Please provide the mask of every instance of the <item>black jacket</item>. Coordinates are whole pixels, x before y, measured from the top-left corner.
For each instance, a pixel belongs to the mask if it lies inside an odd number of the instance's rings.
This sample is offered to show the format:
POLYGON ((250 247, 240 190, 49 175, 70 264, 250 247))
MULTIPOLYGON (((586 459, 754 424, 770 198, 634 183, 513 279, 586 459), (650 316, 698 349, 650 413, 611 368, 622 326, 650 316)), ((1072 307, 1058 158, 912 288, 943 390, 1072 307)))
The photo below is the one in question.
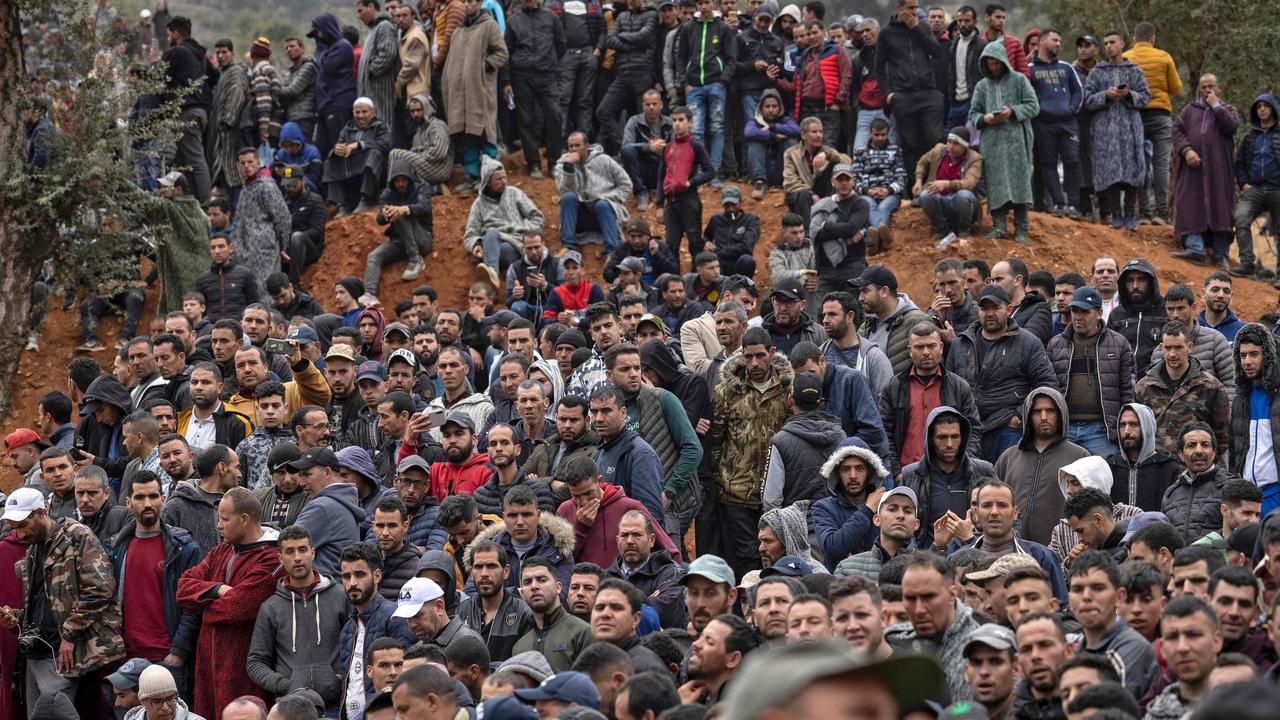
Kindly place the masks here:
POLYGON ((676 29, 675 48, 675 74, 680 84, 701 87, 718 83, 727 86, 731 83, 735 69, 736 45, 736 32, 718 17, 706 22, 696 15, 676 29))
MULTIPOLYGON (((980 64, 980 57, 986 43, 981 30, 975 29, 972 35, 972 39, 968 44, 966 56, 963 60, 963 64, 968 92, 971 99, 976 85, 983 77, 980 64)), ((968 101, 958 101, 955 95, 958 62, 955 56, 958 50, 957 43, 958 34, 953 34, 947 49, 947 56, 945 60, 947 86, 943 89, 951 104, 968 101)))
POLYGON ((562 282, 560 262, 547 251, 536 269, 530 267, 523 254, 509 266, 506 281, 505 303, 509 308, 516 299, 511 295, 514 288, 513 278, 524 288, 523 301, 535 307, 547 305, 551 291, 562 282), (534 288, 528 285, 528 276, 531 271, 541 274, 546 282, 546 287, 534 288))
POLYGON ((406 537, 401 549, 389 557, 384 557, 382 565, 382 579, 379 584, 379 593, 388 600, 397 601, 401 589, 406 582, 417 575, 419 560, 423 551, 410 543, 406 537))
POLYGON ((476 489, 473 496, 480 513, 501 516, 504 498, 511 489, 519 485, 525 485, 532 489, 537 497, 539 510, 543 512, 554 512, 556 508, 553 504, 549 482, 527 476, 524 472, 520 472, 510 485, 501 485, 495 470, 487 482, 476 489))
POLYGON ((1049 361, 1043 345, 1035 336, 1021 328, 1011 319, 1004 334, 992 344, 985 358, 979 358, 980 328, 976 324, 957 335, 946 358, 945 369, 958 374, 969 383, 982 419, 981 428, 982 433, 997 431, 1007 426, 1012 418, 1018 413, 1023 400, 1031 390, 1043 386, 1057 388, 1057 378, 1049 361))
POLYGON ((604 38, 604 47, 615 50, 614 61, 614 70, 616 74, 643 74, 652 77, 657 69, 652 65, 653 53, 653 45, 657 36, 658 14, 655 8, 650 5, 637 10, 626 9, 616 14, 612 28, 604 38))
POLYGON ((928 90, 937 90, 933 64, 944 51, 926 24, 921 21, 914 30, 906 28, 895 16, 881 32, 876 45, 875 74, 881 89, 887 100, 889 95, 896 92, 908 92, 928 90))
POLYGON ((667 550, 655 547, 644 562, 628 575, 623 570, 621 555, 605 571, 605 576, 626 580, 644 594, 647 603, 657 611, 662 628, 684 628, 687 621, 687 612, 681 579, 685 573, 684 567, 673 559, 667 550))
POLYGON ((295 316, 309 319, 325 313, 322 307, 310 293, 295 289, 294 300, 290 305, 283 307, 276 305, 276 309, 282 313, 286 320, 292 320, 295 316))
POLYGON ((187 87, 193 82, 204 78, 204 84, 200 89, 187 95, 183 99, 182 109, 201 109, 209 111, 212 101, 212 90, 219 77, 219 72, 208 59, 206 49, 192 38, 187 38, 165 51, 161 58, 167 64, 168 68, 165 85, 170 92, 166 99, 172 98, 175 91, 187 87))
POLYGON ((224 318, 239 319, 246 306, 260 301, 260 291, 253 269, 236 264, 233 260, 224 265, 211 267, 210 271, 196 278, 195 289, 205 296, 207 310, 206 316, 212 323, 224 318))
MULTIPOLYGON (((125 470, 131 458, 123 444, 123 434, 118 427, 101 424, 92 412, 82 415, 74 442, 74 447, 95 456, 94 464, 102 468, 111 480, 114 488, 118 489, 125 470)), ((111 405, 120 410, 120 423, 134 409, 128 392, 113 375, 105 374, 95 379, 85 391, 85 404, 98 403, 111 405)))
POLYGON ((785 474, 779 507, 788 507, 801 500, 817 501, 830 495, 821 468, 845 439, 846 435, 839 418, 825 411, 799 412, 787 418, 780 429, 773 434, 770 444, 769 459, 765 472, 765 507, 770 510, 774 504, 771 489, 780 470, 785 474))
POLYGON ((326 216, 326 204, 319 194, 308 191, 298 195, 284 193, 285 202, 291 216, 291 232, 301 232, 321 250, 324 245, 324 236, 326 216))
POLYGON ((508 11, 505 36, 504 40, 510 54, 508 66, 513 73, 541 75, 556 88, 558 66, 566 51, 565 37, 561 20, 554 12, 541 7, 531 9, 520 6, 508 11))
POLYGON ((789 356, 790 352, 799 342, 808 341, 820 346, 826 341, 827 337, 825 331, 822 326, 811 318, 807 312, 802 311, 798 323, 789 333, 783 328, 777 324, 773 312, 763 316, 761 327, 768 332, 776 350, 785 356, 789 356))
POLYGON ((935 473, 931 458, 932 451, 928 439, 930 429, 939 414, 956 408, 942 406, 934 409, 926 420, 924 454, 919 461, 908 465, 902 469, 898 484, 911 488, 916 495, 918 504, 916 513, 921 523, 916 535, 917 545, 922 548, 932 547, 934 539, 933 524, 951 508, 962 517, 966 517, 964 510, 968 505, 969 491, 986 480, 997 478, 992 464, 976 456, 969 448, 972 444, 975 428, 967 416, 961 415, 960 429, 966 444, 966 450, 951 480, 955 487, 935 487, 935 473), (962 493, 952 494, 961 485, 965 486, 962 493))
POLYGON ((742 95, 759 94, 765 89, 775 87, 776 82, 768 77, 766 73, 755 68, 755 61, 761 60, 771 65, 782 67, 784 63, 785 44, 782 38, 770 31, 760 33, 753 26, 738 34, 735 68, 735 77, 739 91, 742 95))
POLYGON ((1028 291, 1012 314, 1012 318, 1020 326, 1038 338, 1042 345, 1047 345, 1052 335, 1052 312, 1047 302, 1038 292, 1028 291))
POLYGON ((739 211, 737 218, 730 218, 728 214, 723 212, 714 214, 709 218, 704 233, 704 240, 715 242, 715 253, 724 267, 733 267, 742 255, 752 256, 762 231, 759 217, 751 213, 739 211))
POLYGON ((1150 261, 1144 258, 1136 258, 1126 263, 1118 278, 1119 306, 1112 311, 1108 319, 1108 327, 1120 333, 1129 343, 1134 353, 1134 373, 1135 381, 1142 378, 1150 368, 1154 350, 1161 343, 1163 326, 1169 319, 1165 310, 1157 276, 1150 261), (1127 276, 1139 272, 1149 278, 1148 298, 1140 305, 1135 302, 1126 286, 1127 276))
MULTIPOLYGON (((912 370, 908 369, 894 376, 885 387, 879 399, 879 408, 883 426, 890 445, 889 468, 892 475, 896 477, 902 472, 901 454, 910 422, 910 399, 912 370)), ((974 394, 967 381, 953 372, 940 368, 941 378, 940 397, 941 405, 953 407, 966 418, 973 429, 968 434, 966 449, 971 457, 981 456, 981 421, 974 394)), ((923 444, 927 447, 927 432, 923 444)))

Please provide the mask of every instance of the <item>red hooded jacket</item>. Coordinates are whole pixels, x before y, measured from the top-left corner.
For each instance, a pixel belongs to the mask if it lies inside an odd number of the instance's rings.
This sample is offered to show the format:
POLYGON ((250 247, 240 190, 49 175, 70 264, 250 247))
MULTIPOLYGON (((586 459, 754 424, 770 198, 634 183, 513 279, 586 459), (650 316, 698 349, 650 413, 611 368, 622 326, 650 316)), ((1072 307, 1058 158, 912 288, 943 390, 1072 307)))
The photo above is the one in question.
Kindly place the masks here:
POLYGON ((473 495, 476 489, 485 484, 493 474, 493 469, 489 464, 489 456, 485 453, 475 453, 459 466, 448 462, 436 462, 432 464, 430 472, 432 492, 440 503, 449 496, 461 494, 473 495))

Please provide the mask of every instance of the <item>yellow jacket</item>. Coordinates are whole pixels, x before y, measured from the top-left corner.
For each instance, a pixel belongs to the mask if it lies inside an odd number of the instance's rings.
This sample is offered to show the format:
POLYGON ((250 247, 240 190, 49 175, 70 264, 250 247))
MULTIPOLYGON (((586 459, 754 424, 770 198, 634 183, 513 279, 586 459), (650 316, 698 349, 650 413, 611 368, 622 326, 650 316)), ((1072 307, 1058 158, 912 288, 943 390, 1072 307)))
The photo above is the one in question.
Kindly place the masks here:
POLYGON ((1153 46, 1148 42, 1135 42, 1134 46, 1122 55, 1129 60, 1140 67, 1146 78, 1151 95, 1151 99, 1144 109, 1159 109, 1172 113, 1171 97, 1182 94, 1183 86, 1174 61, 1168 53, 1153 46))
MULTIPOLYGON (((293 368, 294 379, 284 383, 285 392, 286 418, 290 417, 301 406, 309 404, 327 406, 331 398, 331 391, 321 372, 309 361, 304 359, 301 364, 305 366, 300 370, 296 364, 293 368)), ((255 398, 244 396, 237 392, 223 402, 225 408, 239 413, 256 422, 255 398)))

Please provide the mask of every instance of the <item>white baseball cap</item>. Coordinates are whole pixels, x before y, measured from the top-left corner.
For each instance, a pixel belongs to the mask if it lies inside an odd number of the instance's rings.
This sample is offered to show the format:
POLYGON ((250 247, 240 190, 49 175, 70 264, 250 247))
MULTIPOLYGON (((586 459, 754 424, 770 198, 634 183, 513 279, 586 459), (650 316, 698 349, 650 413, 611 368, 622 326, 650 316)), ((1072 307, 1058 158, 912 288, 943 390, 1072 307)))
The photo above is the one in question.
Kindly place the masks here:
POLYGON ((5 503, 5 510, 0 519, 7 521, 21 522, 27 519, 34 510, 46 508, 45 498, 37 489, 29 487, 23 487, 16 490, 10 495, 5 503))
POLYGON ((407 581, 400 591, 397 607, 393 613, 393 617, 405 619, 416 616, 423 606, 427 603, 432 602, 443 597, 444 593, 438 584, 429 578, 416 577, 407 581))

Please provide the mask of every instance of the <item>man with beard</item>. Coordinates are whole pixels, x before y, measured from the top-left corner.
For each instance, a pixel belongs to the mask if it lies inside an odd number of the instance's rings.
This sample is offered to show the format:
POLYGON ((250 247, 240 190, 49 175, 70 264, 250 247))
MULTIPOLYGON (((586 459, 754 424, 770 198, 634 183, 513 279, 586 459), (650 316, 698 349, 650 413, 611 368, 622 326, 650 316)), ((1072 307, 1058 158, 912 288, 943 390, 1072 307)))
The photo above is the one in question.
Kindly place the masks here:
POLYGON ((179 483, 196 477, 192 466, 194 454, 183 435, 171 433, 160 437, 157 448, 161 467, 170 479, 164 489, 164 493, 168 498, 179 483))
MULTIPOLYGON (((1017 675, 1014 659, 1016 642, 1013 632, 1007 627, 988 623, 975 628, 969 636, 964 647, 964 678, 969 687, 973 700, 982 705, 993 720, 1005 720, 1012 717, 1012 706, 1014 686, 1017 675)), ((963 704, 967 705, 967 701, 960 701, 957 705, 963 704)))
POLYGON ((682 704, 700 703, 710 707, 722 699, 725 686, 731 681, 746 655, 761 643, 757 635, 745 620, 735 615, 721 613, 708 623, 691 646, 688 664, 688 676, 690 680, 678 689, 682 704))
POLYGON ((330 402, 327 406, 328 430, 332 438, 330 443, 336 450, 350 444, 347 438, 348 429, 358 418, 365 403, 356 389, 355 353, 349 344, 334 342, 324 356, 324 374, 331 393, 330 402))
POLYGON ((487 481, 475 489, 473 496, 481 513, 490 514, 501 514, 503 501, 508 491, 519 484, 530 487, 538 497, 538 504, 541 511, 550 512, 554 510, 550 487, 547 483, 527 476, 516 463, 520 446, 516 443, 515 432, 511 425, 500 423, 491 428, 487 455, 493 468, 492 474, 487 481))
POLYGON ((872 518, 883 492, 881 486, 888 474, 877 454, 859 440, 853 440, 834 451, 822 466, 821 471, 829 496, 816 501, 811 510, 813 530, 828 570, 834 569, 838 563, 855 553, 861 553, 871 548, 874 540, 872 518))
MULTIPOLYGON (((327 210, 323 197, 306 186, 306 169, 291 164, 283 169, 282 185, 284 192, 284 201, 290 216, 290 232, 288 241, 283 249, 282 258, 288 266, 287 279, 292 283, 299 283, 304 270, 320 258, 324 247, 324 226, 327 210)), ((274 285, 271 276, 267 276, 263 287, 287 318, 304 313, 305 318, 322 313, 313 311, 318 308, 310 294, 298 292, 298 299, 288 298, 283 301, 277 300, 280 291, 273 292, 274 285)))
POLYGON ((218 444, 235 447, 253 431, 250 419, 239 413, 226 409, 220 398, 223 388, 223 375, 214 363, 201 362, 192 368, 189 389, 193 405, 179 414, 177 432, 185 437, 189 445, 202 450, 214 444, 218 444))
MULTIPOLYGON (((474 494, 475 490, 490 479, 490 471, 488 454, 475 452, 476 425, 474 419, 467 412, 453 411, 448 414, 440 429, 445 459, 432 464, 429 474, 432 494, 439 503, 446 497, 457 494, 474 494)), ((400 454, 402 458, 407 456, 405 448, 409 447, 407 441, 400 454)), ((455 351, 454 356, 460 358, 455 351)))
POLYGON ((569 584, 567 593, 562 589, 568 611, 574 616, 589 624, 594 606, 595 598, 604 575, 604 570, 599 565, 589 562, 578 562, 571 569, 569 584))
POLYGON ((883 601, 880 589, 876 580, 856 576, 836 579, 827 591, 832 607, 833 636, 846 640, 852 649, 871 658, 882 659, 889 657, 893 650, 884 639, 884 625, 882 617, 883 601))
POLYGON ((1118 568, 1109 555, 1101 551, 1091 550, 1083 553, 1073 562, 1069 570, 1069 600, 1071 612, 1082 626, 1083 638, 1079 646, 1082 652, 1101 654, 1113 657, 1113 662, 1123 666, 1124 686, 1136 697, 1141 697, 1159 672, 1152 645, 1116 615, 1117 606, 1125 597, 1118 568))
POLYGON ((714 618, 728 612, 736 603, 738 593, 733 571, 723 559, 715 555, 705 554, 695 559, 677 582, 684 587, 684 609, 692 634, 697 638, 714 618))
POLYGON ((163 396, 166 384, 165 380, 159 372, 155 361, 153 341, 147 336, 140 336, 132 339, 126 349, 128 363, 133 375, 134 383, 129 390, 133 407, 138 408, 142 407, 145 400, 163 396))
MULTIPOLYGON (((1156 273, 1150 261, 1144 258, 1136 258, 1127 262, 1116 280, 1118 304, 1107 317, 1108 327, 1118 332, 1127 339, 1134 353, 1135 381, 1141 380, 1154 361, 1153 352, 1162 340, 1159 331, 1169 320, 1166 312, 1156 273)), ((1106 259, 1114 266, 1114 259, 1100 257, 1095 263, 1095 283, 1100 265, 1106 259)), ((1106 294, 1104 293, 1104 314, 1106 314, 1106 294)))
POLYGON ((1231 308, 1233 293, 1231 275, 1221 272, 1214 272, 1205 277, 1203 288, 1204 310, 1199 313, 1197 321, 1200 325, 1218 330, 1226 339, 1234 345, 1238 331, 1246 324, 1238 318, 1231 308))
MULTIPOLYGON (((175 411, 185 409, 191 405, 188 386, 190 369, 188 365, 188 355, 191 351, 182 335, 167 333, 154 337, 154 355, 158 371, 166 383, 163 394, 165 399, 173 403, 175 411)), ((194 340, 189 320, 179 311, 175 311, 178 316, 172 320, 166 319, 166 325, 173 325, 185 331, 187 337, 194 340)))
POLYGON ((1016 662, 1018 671, 1025 680, 1015 688, 1013 703, 1013 716, 1021 720, 1063 720, 1064 716, 1059 696, 1059 669, 1064 661, 1073 656, 1075 650, 1068 641, 1062 623, 1055 615, 1036 613, 1022 617, 1016 625, 1016 662))
MULTIPOLYGON (((145 469, 160 475, 163 484, 167 485, 169 479, 163 472, 158 447, 162 429, 153 412, 144 410, 135 412, 127 417, 122 424, 123 443, 131 458, 123 474, 119 493, 121 498, 129 498, 132 479, 137 472, 145 469)), ((167 412, 172 413, 172 405, 166 405, 167 412)), ((152 403, 168 402, 156 398, 152 403)))
POLYGON ((178 577, 199 562, 204 555, 188 531, 162 522, 160 515, 165 499, 160 477, 145 469, 135 476, 126 504, 135 522, 125 526, 114 538, 113 568, 119 583, 129 589, 121 593, 122 633, 127 657, 140 657, 153 662, 163 662, 186 695, 194 679, 186 674, 186 668, 193 659, 199 622, 197 614, 179 608, 176 602, 178 577))
POLYGON ((549 484, 552 491, 553 499, 557 506, 569 498, 569 491, 563 480, 559 479, 559 468, 563 467, 568 461, 578 457, 589 457, 599 443, 599 438, 588 422, 589 404, 580 396, 566 396, 557 404, 555 415, 555 435, 536 445, 523 467, 524 472, 531 478, 537 478, 549 484))
POLYGON ((476 594, 463 600, 456 614, 466 625, 484 638, 492 660, 500 662, 510 658, 516 641, 532 627, 533 617, 532 611, 522 598, 507 589, 507 580, 511 569, 505 548, 491 541, 481 541, 468 548, 468 563, 471 582, 476 594))
POLYGON ((821 349, 829 364, 836 364, 851 368, 865 375, 873 391, 878 397, 889 384, 894 375, 892 366, 883 350, 873 343, 863 341, 858 330, 863 315, 860 302, 850 293, 842 291, 828 293, 822 298, 820 319, 828 340, 821 344, 821 349))
POLYGON ((616 541, 618 556, 605 572, 606 576, 626 580, 645 594, 647 603, 657 612, 662 628, 683 628, 686 623, 686 608, 682 600, 683 593, 679 583, 684 571, 667 550, 655 547, 656 541, 654 523, 647 514, 637 510, 632 510, 623 514, 617 525, 616 541))
MULTIPOLYGON (((457 336, 448 334, 454 332, 451 328, 445 331, 438 322, 437 331, 440 347, 436 367, 443 392, 428 404, 427 413, 444 412, 450 416, 459 415, 469 418, 472 432, 483 425, 495 406, 486 394, 474 391, 467 378, 471 364, 466 347, 457 343, 457 336)), ((416 440, 417 433, 428 429, 411 421, 410 426, 415 432, 407 437, 400 453, 400 459, 418 451, 416 440)), ((443 443, 445 424, 437 428, 430 428, 429 432, 432 438, 443 443)), ((440 318, 452 317, 450 313, 442 311, 440 318)))
POLYGON ((1161 615, 1162 653, 1176 682, 1171 683, 1149 703, 1145 717, 1151 720, 1169 720, 1185 717, 1194 710, 1209 688, 1208 680, 1224 644, 1224 636, 1220 622, 1212 607, 1200 599, 1187 597, 1173 599, 1161 615))
POLYGON ((341 668, 342 688, 341 706, 349 717, 358 717, 358 711, 363 710, 369 683, 366 677, 366 668, 373 666, 372 645, 381 638, 391 638, 403 643, 407 647, 417 641, 404 620, 391 617, 397 605, 378 591, 382 576, 381 557, 377 548, 369 543, 356 543, 344 549, 340 557, 341 578, 346 599, 352 611, 350 616, 342 627, 339 635, 336 667, 341 668))
POLYGON ((239 461, 234 452, 225 445, 215 444, 204 449, 194 464, 194 469, 200 478, 196 482, 178 483, 161 511, 164 522, 184 529, 190 533, 204 553, 208 553, 217 545, 222 534, 218 512, 218 503, 227 491, 239 485, 241 477, 239 461))
POLYGON ((513 656, 539 648, 556 673, 570 669, 578 656, 593 640, 588 622, 568 612, 561 602, 562 588, 555 565, 542 557, 528 557, 522 565, 520 594, 532 614, 532 625, 515 643, 510 652, 513 656))
POLYGON ((460 614, 450 619, 445 610, 445 600, 442 589, 433 580, 423 577, 410 579, 404 586, 392 617, 404 620, 418 641, 446 650, 451 642, 462 636, 468 636, 483 640, 477 633, 466 626, 460 614))
POLYGON ((1156 437, 1156 418, 1150 408, 1139 403, 1128 403, 1121 408, 1117 424, 1119 450, 1107 458, 1113 478, 1111 496, 1113 501, 1139 507, 1145 511, 1158 511, 1164 491, 1175 482, 1182 469, 1177 457, 1158 448, 1156 437))

